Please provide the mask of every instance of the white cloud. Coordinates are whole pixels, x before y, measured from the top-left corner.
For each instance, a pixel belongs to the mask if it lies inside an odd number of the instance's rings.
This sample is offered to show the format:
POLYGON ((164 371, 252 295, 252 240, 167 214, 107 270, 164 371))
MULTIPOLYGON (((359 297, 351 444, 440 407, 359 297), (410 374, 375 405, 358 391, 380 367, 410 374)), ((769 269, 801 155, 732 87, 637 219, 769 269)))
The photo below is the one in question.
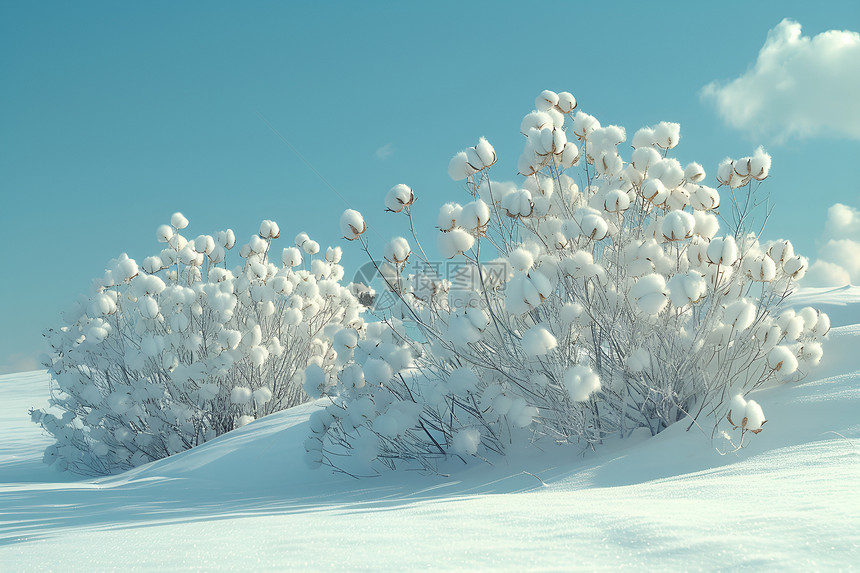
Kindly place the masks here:
POLYGON ((752 136, 784 140, 792 136, 803 137, 830 136, 860 139, 860 36, 857 32, 832 30, 811 37, 802 35, 800 24, 787 18, 770 31, 754 65, 739 77, 727 82, 713 82, 704 87, 701 94, 703 99, 713 102, 723 120, 734 128, 748 132, 752 136))
POLYGON ((375 151, 375 155, 378 159, 383 160, 387 158, 393 154, 395 150, 392 143, 388 143, 383 146, 379 148, 375 151))
POLYGON ((829 208, 821 245, 818 251, 818 259, 810 267, 802 282, 803 286, 840 286, 850 283, 856 285, 860 284, 860 210, 838 203, 829 208))

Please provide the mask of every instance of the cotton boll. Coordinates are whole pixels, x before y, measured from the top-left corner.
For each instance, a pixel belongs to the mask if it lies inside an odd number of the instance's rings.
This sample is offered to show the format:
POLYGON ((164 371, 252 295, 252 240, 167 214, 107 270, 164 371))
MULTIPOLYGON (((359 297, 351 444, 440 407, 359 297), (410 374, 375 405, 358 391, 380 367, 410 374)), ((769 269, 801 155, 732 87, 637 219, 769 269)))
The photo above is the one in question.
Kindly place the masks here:
POLYGON ((474 174, 477 170, 470 165, 467 153, 468 152, 462 151, 456 154, 449 162, 448 171, 449 176, 455 181, 460 181, 474 174))
POLYGON ((481 162, 482 168, 486 168, 491 166, 496 162, 497 158, 496 153, 492 145, 484 137, 480 137, 478 145, 475 146, 476 152, 481 162))
POLYGON ((677 241, 689 238, 693 235, 696 222, 694 216, 687 212, 678 210, 668 213, 664 218, 662 223, 661 230, 664 239, 668 241, 677 241))
POLYGON ((159 308, 157 302, 151 296, 144 296, 138 300, 138 308, 142 317, 150 319, 155 319, 159 314, 159 308))
POLYGON ((812 365, 816 365, 820 363, 823 353, 822 345, 818 342, 812 341, 807 341, 802 344, 799 354, 799 359, 812 365))
POLYGON ((715 215, 701 211, 694 211, 693 216, 695 221, 694 234, 709 239, 715 236, 719 229, 719 221, 715 215))
POLYGON ((775 347, 768 353, 767 360, 769 367, 783 376, 789 375, 795 372, 798 367, 798 361, 791 349, 786 346, 781 345, 775 347))
POLYGON ((472 428, 460 430, 453 435, 452 446, 457 453, 468 456, 474 455, 477 453, 481 438, 479 430, 472 428))
POLYGON ((656 139, 654 129, 647 127, 638 130, 634 135, 632 141, 632 145, 635 149, 651 147, 655 143, 656 139))
POLYGON ((723 315, 723 322, 733 327, 737 331, 745 330, 751 326, 755 320, 756 314, 756 308, 753 303, 745 299, 741 299, 732 303, 725 308, 723 315))
POLYGON ((356 330, 352 328, 342 328, 333 336, 332 344, 339 356, 342 354, 347 354, 358 345, 358 334, 356 330))
POLYGON ((760 181, 768 177, 771 164, 771 156, 765 152, 762 147, 757 147, 753 156, 749 161, 749 175, 755 179, 760 181))
POLYGON ((200 253, 210 254, 214 250, 215 246, 214 238, 208 235, 199 235, 194 241, 194 250, 200 253))
POLYGON ((818 319, 813 329, 813 333, 814 333, 816 337, 822 337, 826 336, 829 332, 831 328, 831 321, 828 315, 823 312, 819 312, 818 319))
POLYGON ((593 257, 590 252, 582 250, 574 252, 571 256, 564 258, 561 264, 564 272, 569 275, 575 278, 585 278, 586 274, 586 270, 593 262, 593 257))
POLYGON ((572 400, 579 402, 588 400, 592 393, 600 389, 600 380, 596 373, 589 367, 585 365, 577 365, 566 370, 564 374, 564 386, 572 400))
POLYGON ((819 319, 820 311, 811 307, 805 307, 796 313, 804 320, 804 329, 808 332, 813 332, 819 319))
POLYGON ((275 239, 279 238, 280 234, 280 230, 278 224, 274 221, 268 220, 264 220, 261 224, 259 231, 260 236, 265 239, 275 239))
POLYGON ((174 234, 174 229, 167 225, 162 225, 157 228, 156 235, 158 242, 168 243, 174 234))
POLYGON ((187 239, 178 233, 174 233, 172 237, 168 241, 168 245, 177 251, 183 249, 187 244, 187 239))
POLYGON ((561 157, 560 161, 563 168, 568 169, 577 164, 581 155, 579 147, 573 142, 567 141, 564 145, 561 153, 561 157))
POLYGON ((756 333, 756 338, 761 342, 760 351, 763 353, 767 353, 775 347, 782 337, 782 330, 778 325, 774 324, 766 325, 765 323, 756 333))
POLYGON ((708 245, 707 254, 709 261, 714 264, 718 264, 722 266, 732 266, 737 259, 738 255, 737 244, 732 236, 713 238, 708 245))
POLYGON ((216 235, 216 240, 218 244, 227 250, 231 249, 235 244, 235 236, 232 230, 229 229, 224 231, 219 231, 216 235))
POLYGON ((554 124, 552 118, 547 113, 539 111, 533 111, 524 117, 521 123, 520 130, 522 134, 527 135, 530 129, 535 129, 539 130, 548 127, 552 127, 554 124))
POLYGON ((402 237, 395 237, 386 244, 384 252, 384 258, 394 264, 401 264, 406 262, 411 254, 411 250, 408 241, 402 237))
POLYGON ((165 268, 166 268, 163 261, 161 257, 157 256, 151 256, 145 258, 142 264, 143 270, 148 273, 153 274, 165 268))
POLYGON ((337 264, 341 261, 342 257, 342 251, 341 247, 338 246, 334 247, 328 247, 326 251, 325 259, 330 263, 337 264))
POLYGON ((451 231, 457 224, 457 220, 461 217, 463 207, 456 203, 445 203, 440 209, 437 221, 437 225, 441 231, 451 231))
POLYGON ((528 141, 526 147, 526 148, 518 159, 517 168, 519 174, 528 177, 533 175, 541 169, 547 160, 538 156, 534 149, 528 141))
POLYGON ((745 261, 746 272, 752 280, 762 282, 768 282, 773 281, 776 275, 776 263, 767 255, 763 255, 758 257, 751 257, 745 261))
POLYGON ((750 157, 745 157, 740 159, 733 161, 732 165, 736 175, 740 176, 742 179, 750 175, 750 157))
POLYGON ((99 293, 93 297, 89 304, 87 312, 91 317, 106 316, 115 313, 117 309, 115 301, 111 297, 104 293, 99 293))
POLYGON ((366 384, 364 373, 359 364, 352 363, 346 366, 340 373, 340 380, 344 387, 358 389, 363 388, 366 384))
POLYGON ((684 172, 684 176, 686 180, 690 182, 697 183, 703 180, 706 176, 705 170, 700 164, 696 162, 692 162, 686 166, 684 172))
POLYGON ((516 274, 509 282, 504 292, 505 302, 505 307, 510 314, 521 315, 535 308, 541 304, 542 299, 538 290, 526 274, 516 274))
POLYGON ((664 277, 657 274, 649 274, 640 278, 630 290, 628 296, 631 302, 635 304, 644 314, 656 315, 665 307, 668 302, 667 294, 669 294, 664 277))
POLYGON ((527 250, 521 247, 519 247, 510 253, 508 257, 508 261, 512 268, 521 272, 525 272, 534 265, 534 256, 527 250))
POLYGON ((641 193, 646 200, 658 206, 665 203, 669 196, 669 192, 668 190, 660 179, 651 179, 649 178, 644 181, 641 187, 641 193))
POLYGON ((483 169, 483 162, 477 152, 476 148, 470 147, 465 150, 467 161, 468 167, 472 169, 476 172, 483 169))
POLYGON ((552 127, 546 127, 542 129, 530 129, 527 134, 528 139, 527 143, 537 156, 549 156, 552 152, 552 127))
POLYGON ((340 227, 342 235, 348 240, 355 240, 366 231, 366 226, 363 217, 359 212, 352 209, 347 209, 342 213, 340 220, 340 227))
POLYGON ((544 355, 548 353, 557 346, 557 341, 555 337, 546 327, 539 325, 535 325, 522 334, 522 348, 526 355, 535 357, 544 355))
POLYGON ((690 195, 690 204, 695 210, 704 211, 714 209, 718 207, 720 202, 719 194, 717 190, 706 186, 700 186, 693 191, 690 195))
POLYGON ((684 171, 679 162, 673 158, 664 158, 652 165, 649 171, 649 177, 659 179, 663 182, 664 186, 668 189, 673 190, 681 186, 684 180, 684 171))
POLYGON ((590 115, 580 111, 575 114, 571 128, 575 135, 581 139, 585 138, 595 130, 601 127, 597 119, 590 115))
POLYGON ((609 232, 609 227, 605 219, 597 213, 589 213, 584 216, 579 223, 579 227, 583 236, 595 241, 599 241, 605 238, 609 232))
POLYGON ((538 111, 545 112, 557 105, 559 102, 559 95, 556 93, 549 90, 545 90, 535 99, 535 107, 538 111))
POLYGON ((746 404, 744 415, 745 423, 744 428, 755 433, 760 431, 762 426, 766 421, 762 408, 755 400, 749 400, 746 404))
POLYGON ((729 420, 736 426, 745 426, 744 418, 746 417, 747 402, 742 395, 738 394, 731 399, 728 415, 729 420))
POLYGON ((573 95, 568 92, 564 91, 557 94, 557 101, 555 105, 556 107, 561 113, 567 114, 576 109, 577 103, 573 95))
POLYGON ((669 290, 671 303, 677 307, 681 307, 698 302, 706 295, 707 289, 706 283, 703 275, 695 271, 690 271, 686 273, 673 275, 669 280, 667 284, 669 290))
POLYGON ((318 242, 311 240, 307 240, 302 246, 303 250, 309 255, 313 255, 317 254, 320 250, 320 246, 318 242))
POLYGON ((483 229, 488 225, 490 218, 490 211, 488 206, 482 199, 478 199, 463 206, 461 213, 457 220, 458 225, 471 232, 476 232, 483 229))
POLYGON ((99 344, 105 340, 110 334, 109 325, 105 324, 99 325, 93 324, 86 330, 85 335, 86 340, 95 344, 99 344))
POLYGON ((801 256, 795 256, 784 261, 782 267, 784 272, 793 279, 800 280, 805 274, 808 267, 808 259, 801 256))
POLYGON ((554 129, 552 132, 552 153, 557 154, 562 154, 565 147, 568 142, 566 137, 565 132, 560 129, 554 129))
POLYGON ((717 178, 721 185, 731 185, 732 181, 736 177, 731 158, 726 158, 718 165, 717 178))
POLYGON ((409 187, 403 184, 398 184, 391 188, 386 196, 385 201, 386 210, 397 213, 401 212, 403 208, 410 206, 414 202, 415 198, 413 190, 409 187))
POLYGON ((284 352, 284 348, 281 344, 281 341, 273 337, 266 346, 266 348, 272 356, 281 356, 284 352))
POLYGON ((680 138, 680 124, 668 122, 661 122, 654 127, 654 143, 663 149, 672 149, 677 145, 680 138))
POLYGON ((291 268, 296 266, 302 263, 303 259, 301 252, 298 248, 294 247, 289 247, 283 249, 282 259, 284 267, 291 268))
POLYGON ((788 260, 794 257, 794 251, 792 243, 790 241, 782 240, 778 240, 772 244, 768 250, 768 253, 774 261, 781 266, 788 260))
POLYGON ((514 218, 523 217, 528 217, 532 215, 534 207, 531 194, 528 190, 520 189, 507 194, 502 201, 501 205, 508 217, 514 218))
POLYGON ((440 233, 437 240, 437 244, 439 251, 443 257, 450 259, 458 255, 462 254, 471 249, 474 243, 474 237, 470 234, 462 229, 457 228, 445 233, 440 233))
POLYGON ((186 217, 185 217, 179 212, 175 212, 171 217, 171 224, 175 229, 179 230, 183 229, 188 226, 189 223, 186 217))
POLYGON ((268 243, 257 235, 253 235, 250 239, 248 245, 252 253, 256 253, 261 254, 266 252, 268 248, 268 243))
POLYGON ((138 267, 135 261, 131 259, 124 253, 116 261, 114 268, 114 277, 121 282, 124 282, 136 276, 139 271, 138 267))
POLYGON ((464 310, 467 317, 474 327, 480 331, 484 331, 490 323, 491 318, 488 312, 478 307, 469 307, 464 310))
POLYGON ((804 322, 802 316, 798 316, 791 312, 785 312, 777 319, 777 323, 782 329, 784 338, 791 341, 798 340, 804 331, 804 322))
POLYGON ((263 365, 269 356, 269 352, 265 347, 261 346, 255 346, 250 348, 248 352, 248 357, 251 363, 255 366, 259 367, 263 365))
POLYGON ((659 152, 649 145, 650 146, 635 148, 631 157, 631 162, 635 169, 644 174, 651 166, 660 162, 662 158, 659 152))
POLYGON ((221 346, 227 349, 236 349, 241 342, 242 337, 239 331, 231 329, 223 329, 217 334, 218 341, 221 346))
POLYGON ((605 210, 611 213, 622 213, 629 207, 630 201, 629 196, 624 192, 618 189, 615 189, 608 192, 604 199, 604 204, 603 206, 605 210))

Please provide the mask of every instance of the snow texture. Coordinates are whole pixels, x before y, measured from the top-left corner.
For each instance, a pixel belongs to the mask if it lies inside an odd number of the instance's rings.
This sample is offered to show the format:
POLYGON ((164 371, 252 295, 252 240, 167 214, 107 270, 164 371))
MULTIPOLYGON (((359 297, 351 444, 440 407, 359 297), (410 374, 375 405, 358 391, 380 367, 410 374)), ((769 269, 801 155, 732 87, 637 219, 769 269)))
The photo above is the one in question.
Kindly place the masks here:
MULTIPOLYGON (((0 562, 8 572, 55 569, 59 558, 65 571, 233 570, 251 565, 256 570, 374 570, 435 569, 564 570, 572 564, 586 570, 852 570, 860 560, 860 513, 855 502, 860 468, 860 376, 855 353, 860 340, 860 288, 801 290, 795 305, 825 308, 835 322, 822 363, 806 383, 762 390, 747 397, 744 411, 751 424, 750 402, 762 404, 769 422, 739 451, 722 455, 726 445, 680 423, 652 438, 638 434, 606 445, 598 452, 572 456, 551 449, 543 454, 507 456, 494 465, 452 463, 449 477, 396 471, 367 481, 305 467, 303 442, 312 412, 322 411, 327 401, 304 405, 259 419, 201 446, 113 477, 85 481, 42 464, 42 451, 52 440, 28 419, 27 409, 46 400, 48 377, 43 371, 0 376, 0 503, 5 517, 0 525, 0 562), (344 530, 362 534, 362 543, 343 543, 344 530)), ((462 431, 457 443, 466 456, 477 440, 462 431)))

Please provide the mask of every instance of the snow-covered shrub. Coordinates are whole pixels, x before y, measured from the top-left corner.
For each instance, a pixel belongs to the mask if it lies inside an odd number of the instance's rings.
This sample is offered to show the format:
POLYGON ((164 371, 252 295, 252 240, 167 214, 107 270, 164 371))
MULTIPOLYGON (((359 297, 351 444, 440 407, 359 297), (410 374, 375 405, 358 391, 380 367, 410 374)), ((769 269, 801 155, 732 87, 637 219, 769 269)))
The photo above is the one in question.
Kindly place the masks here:
MULTIPOLYGON (((437 251, 464 267, 469 280, 447 275, 427 257, 416 234, 388 245, 385 258, 398 263, 409 252, 416 272, 407 272, 404 264, 380 264, 378 271, 397 303, 371 327, 339 374, 329 407, 315 415, 306 447, 310 464, 341 467, 344 452, 370 467, 406 463, 433 470, 438 459, 501 453, 512 441, 575 443, 591 448, 609 436, 625 436, 642 426, 655 433, 682 419, 716 428, 729 412, 731 398, 775 381, 799 379, 821 356, 820 340, 830 328, 827 316, 812 309, 797 313, 779 308, 808 264, 786 241, 762 242, 750 230, 758 183, 769 175, 771 159, 760 147, 752 156, 720 163, 714 186, 708 186, 702 164, 681 162, 671 155, 680 141, 680 125, 667 122, 637 130, 629 147, 624 127, 605 125, 577 108, 572 94, 544 91, 519 128, 526 141, 517 165, 522 178, 516 182, 494 182, 487 171, 498 157, 486 139, 454 155, 447 169, 452 179, 465 182, 469 202, 443 204, 438 217, 437 251)), ((414 194, 409 187, 399 184, 386 197, 387 210, 406 215, 411 231, 414 194)), ((370 253, 361 215, 348 210, 343 234, 370 253)), ((747 429, 761 430, 761 408, 744 404, 747 429)))
POLYGON ((311 363, 322 373, 318 386, 304 384, 313 396, 331 381, 333 369, 349 359, 350 350, 343 345, 364 329, 359 306, 347 288, 341 285, 340 247, 328 249, 324 258, 314 258, 320 247, 303 232, 296 237, 296 246, 283 249, 283 256, 273 256, 273 241, 281 235, 277 223, 267 220, 240 250, 243 264, 229 269, 225 257, 236 241, 232 230, 187 239, 180 233, 189 223, 179 212, 157 231, 158 240, 167 244, 161 252, 138 263, 124 254, 110 262, 104 276, 94 280, 89 295, 83 296, 62 316, 66 325, 46 332, 51 351, 45 362, 53 378, 49 410, 34 410, 31 417, 57 439, 45 452, 45 461, 78 473, 105 475, 188 449, 270 413, 308 400, 303 388, 305 370, 311 363))

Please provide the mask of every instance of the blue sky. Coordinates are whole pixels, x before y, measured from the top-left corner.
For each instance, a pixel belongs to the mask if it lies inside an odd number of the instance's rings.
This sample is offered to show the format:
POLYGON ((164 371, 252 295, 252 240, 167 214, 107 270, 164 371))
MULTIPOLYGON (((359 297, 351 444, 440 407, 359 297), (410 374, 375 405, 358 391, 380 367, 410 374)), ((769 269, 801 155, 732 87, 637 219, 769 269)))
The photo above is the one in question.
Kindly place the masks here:
MULTIPOLYGON (((572 91, 584 111, 632 131, 662 120, 681 122, 683 138, 675 156, 704 164, 712 183, 720 159, 748 155, 762 143, 774 157, 773 175, 765 184, 776 204, 765 238, 790 237, 799 251, 814 259, 828 236, 824 226, 840 221, 853 230, 860 205, 860 68, 840 65, 823 78, 792 78, 812 95, 795 99, 797 109, 762 96, 760 113, 738 119, 730 106, 746 93, 767 94, 770 75, 754 66, 769 33, 786 17, 801 24, 805 38, 831 30, 860 30, 860 10, 854 2, 602 3, 519 3, 358 3, 346 2, 234 3, 0 2, 0 256, 3 262, 0 373, 33 369, 42 347, 41 330, 59 323, 59 315, 103 270, 107 260, 123 252, 139 260, 160 250, 154 231, 178 209, 192 221, 187 235, 194 236, 231 227, 244 242, 266 217, 280 223, 283 247, 301 230, 323 244, 340 244, 337 218, 347 205, 360 210, 383 237, 404 233, 401 221, 383 213, 384 192, 398 182, 416 189, 418 225, 430 233, 440 204, 463 197, 461 186, 446 177, 448 159, 486 135, 501 156, 492 177, 516 181, 516 160, 523 145, 517 126, 541 90, 572 91), (270 130, 261 116, 279 131, 338 192, 338 196, 270 130), (703 96, 703 88, 715 81, 718 91, 746 74, 751 76, 720 98, 703 96), (809 111, 832 105, 839 113, 836 124, 809 111), (799 128, 790 122, 806 113, 813 118, 799 128), (827 212, 837 202, 848 210, 827 212)), ((344 245, 349 267, 364 262, 354 245, 344 245)), ((813 56, 796 74, 823 68, 813 56)))

